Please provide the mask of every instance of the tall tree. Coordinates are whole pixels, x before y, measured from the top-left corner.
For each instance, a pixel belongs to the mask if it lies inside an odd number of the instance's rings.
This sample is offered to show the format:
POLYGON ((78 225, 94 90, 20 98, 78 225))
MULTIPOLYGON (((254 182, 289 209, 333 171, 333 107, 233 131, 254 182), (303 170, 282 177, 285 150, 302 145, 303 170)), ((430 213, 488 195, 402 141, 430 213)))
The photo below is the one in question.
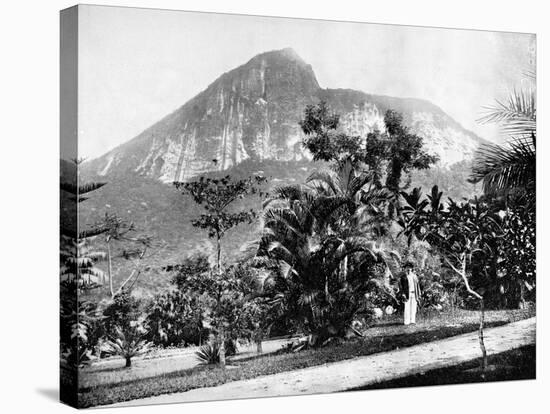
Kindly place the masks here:
POLYGON ((386 186, 392 193, 398 193, 401 189, 400 184, 404 173, 408 174, 413 169, 424 169, 428 168, 438 160, 437 156, 428 154, 423 148, 423 138, 411 132, 403 123, 403 115, 392 110, 388 110, 385 114, 384 118, 384 122, 386 129, 386 134, 378 139, 386 142, 386 152, 384 155, 388 162, 386 178, 386 186))
POLYGON ((200 177, 199 181, 185 182, 174 182, 175 187, 191 197, 195 203, 202 206, 206 212, 202 214, 196 219, 192 220, 192 225, 207 231, 208 237, 216 239, 216 256, 217 270, 221 274, 221 240, 228 230, 244 222, 252 222, 257 215, 253 209, 230 212, 230 207, 234 202, 248 195, 257 194, 263 194, 260 190, 260 185, 266 181, 266 177, 256 176, 240 179, 234 179, 228 175, 221 178, 210 178, 200 177))
POLYGON ((163 246, 158 243, 154 243, 152 237, 145 235, 133 235, 137 231, 134 223, 123 219, 114 214, 105 213, 104 218, 95 227, 103 231, 104 239, 107 252, 107 271, 109 282, 109 290, 112 299, 125 288, 132 289, 136 283, 146 266, 146 260, 161 250, 163 246), (115 257, 124 259, 131 264, 131 269, 129 275, 123 279, 119 286, 115 288, 114 283, 114 273, 112 267, 112 262, 115 257), (113 253, 113 243, 115 242, 122 244, 122 250, 118 256, 113 253), (152 250, 156 245, 159 245, 157 250, 152 250))
POLYGON ((80 294, 85 291, 97 288, 104 282, 104 273, 95 265, 105 257, 104 253, 94 248, 94 239, 104 231, 96 228, 86 229, 80 229, 78 225, 78 205, 87 200, 91 193, 103 187, 106 183, 94 182, 78 184, 78 166, 83 160, 74 160, 69 164, 75 173, 61 179, 60 185, 61 195, 60 240, 60 327, 61 357, 72 370, 89 359, 94 345, 91 341, 91 333, 96 321, 94 304, 81 298, 80 294))
POLYGON ((133 231, 133 224, 126 222, 114 214, 105 213, 103 221, 97 225, 105 229, 105 242, 107 253, 107 276, 109 280, 109 290, 112 298, 114 298, 115 294, 113 282, 112 259, 113 259, 112 248, 112 242, 124 239, 129 232, 133 231))
POLYGON ((350 161, 355 169, 368 171, 374 183, 378 189, 385 188, 385 208, 390 218, 395 217, 399 211, 399 192, 408 186, 408 181, 402 186, 404 173, 409 176, 411 171, 425 169, 437 162, 438 157, 427 153, 423 148, 423 138, 413 133, 404 125, 402 115, 392 110, 386 111, 384 118, 385 131, 375 130, 363 137, 346 134, 340 126, 340 119, 338 115, 332 112, 324 101, 318 104, 306 106, 304 117, 300 124, 305 136, 303 140, 303 146, 311 152, 315 160, 321 160, 331 162, 340 165, 350 161))
MULTIPOLYGON (((195 203, 201 206, 207 211, 192 221, 192 225, 207 231, 208 237, 216 239, 216 264, 219 281, 218 285, 223 287, 226 281, 223 276, 221 262, 221 240, 228 230, 242 223, 248 222, 252 223, 256 216, 254 209, 244 210, 234 212, 230 211, 230 206, 236 201, 248 195, 263 195, 260 186, 268 180, 261 176, 253 176, 242 179, 233 179, 230 175, 220 178, 210 178, 200 177, 199 181, 185 182, 174 182, 175 187, 191 197, 195 203)), ((226 327, 223 323, 219 325, 220 347, 220 364, 225 368, 225 335, 226 327)), ((220 296, 220 307, 222 296, 220 296)))
POLYGON ((364 150, 362 147, 362 139, 358 136, 350 136, 339 129, 340 121, 340 116, 330 110, 329 106, 323 101, 315 105, 307 105, 304 111, 304 119, 299 122, 301 128, 305 135, 302 141, 302 145, 311 152, 315 161, 341 162, 350 158, 354 162, 362 161, 364 156, 364 150))

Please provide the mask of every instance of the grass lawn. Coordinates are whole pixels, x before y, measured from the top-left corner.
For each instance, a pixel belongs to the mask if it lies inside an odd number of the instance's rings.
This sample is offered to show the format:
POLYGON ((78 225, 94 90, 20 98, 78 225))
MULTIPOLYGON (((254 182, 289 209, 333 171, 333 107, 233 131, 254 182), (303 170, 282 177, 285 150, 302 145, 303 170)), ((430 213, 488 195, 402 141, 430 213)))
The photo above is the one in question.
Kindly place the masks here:
POLYGON ((484 379, 481 378, 479 368, 480 364, 479 360, 471 361, 451 367, 437 369, 418 374, 353 389, 351 390, 365 390, 440 385, 501 381, 532 379, 536 379, 536 345, 532 345, 493 355, 488 357, 488 362, 489 366, 484 379))
MULTIPOLYGON (((432 314, 421 317, 417 325, 403 326, 397 316, 380 320, 377 324, 366 331, 364 338, 356 338, 329 345, 323 348, 306 350, 295 353, 277 353, 257 356, 232 362, 235 368, 223 370, 217 367, 207 366, 198 366, 191 369, 176 371, 152 377, 129 380, 83 388, 79 389, 79 407, 87 407, 101 405, 170 393, 187 391, 196 388, 216 386, 227 382, 254 378, 260 376, 310 367, 410 346, 474 331, 478 328, 478 312, 461 311, 455 314, 432 314)), ((531 311, 500 311, 487 313, 487 327, 499 326, 509 322, 533 316, 531 311)))

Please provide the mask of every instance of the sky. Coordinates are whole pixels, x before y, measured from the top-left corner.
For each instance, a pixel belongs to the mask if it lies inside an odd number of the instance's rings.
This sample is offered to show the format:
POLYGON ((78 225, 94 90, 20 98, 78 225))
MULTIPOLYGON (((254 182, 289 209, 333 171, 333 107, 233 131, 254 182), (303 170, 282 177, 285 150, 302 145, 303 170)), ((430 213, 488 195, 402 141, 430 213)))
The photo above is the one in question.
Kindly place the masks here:
POLYGON ((131 139, 199 93, 223 73, 243 64, 259 53, 290 47, 312 66, 321 88, 351 88, 374 94, 426 99, 439 106, 462 125, 488 140, 500 142, 501 136, 496 125, 481 125, 477 120, 483 114, 484 106, 493 105, 496 99, 504 100, 511 90, 527 86, 526 72, 536 67, 535 35, 527 34, 297 19, 95 6, 79 6, 79 86, 78 109, 79 157, 94 158, 131 139))

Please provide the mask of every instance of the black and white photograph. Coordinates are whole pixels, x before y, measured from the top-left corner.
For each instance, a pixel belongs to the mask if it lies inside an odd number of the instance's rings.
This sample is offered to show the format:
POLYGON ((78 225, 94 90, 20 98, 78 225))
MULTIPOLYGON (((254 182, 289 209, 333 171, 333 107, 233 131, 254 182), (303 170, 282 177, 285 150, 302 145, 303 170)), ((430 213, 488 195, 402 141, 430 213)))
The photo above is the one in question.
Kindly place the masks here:
POLYGON ((536 379, 537 280, 536 235, 537 34, 529 33, 123 7, 80 5, 60 11, 60 232, 59 236, 60 346, 60 400, 79 409, 318 394, 536 379))

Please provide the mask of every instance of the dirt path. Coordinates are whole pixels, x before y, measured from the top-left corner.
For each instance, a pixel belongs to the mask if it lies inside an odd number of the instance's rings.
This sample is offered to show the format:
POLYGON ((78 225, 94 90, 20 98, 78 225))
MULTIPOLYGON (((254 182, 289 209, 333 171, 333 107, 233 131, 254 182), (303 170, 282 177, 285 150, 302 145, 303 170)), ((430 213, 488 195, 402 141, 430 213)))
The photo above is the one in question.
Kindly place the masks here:
MULTIPOLYGON (((387 352, 309 368, 260 377, 250 380, 230 382, 216 387, 195 389, 185 392, 164 395, 115 404, 112 406, 126 406, 183 402, 248 398, 335 392, 363 386, 380 381, 384 381, 438 368, 454 365, 480 357, 477 332, 476 332, 387 352)), ((486 330, 485 339, 488 354, 495 354, 519 347, 535 343, 536 326, 535 318, 531 318, 486 330)))

